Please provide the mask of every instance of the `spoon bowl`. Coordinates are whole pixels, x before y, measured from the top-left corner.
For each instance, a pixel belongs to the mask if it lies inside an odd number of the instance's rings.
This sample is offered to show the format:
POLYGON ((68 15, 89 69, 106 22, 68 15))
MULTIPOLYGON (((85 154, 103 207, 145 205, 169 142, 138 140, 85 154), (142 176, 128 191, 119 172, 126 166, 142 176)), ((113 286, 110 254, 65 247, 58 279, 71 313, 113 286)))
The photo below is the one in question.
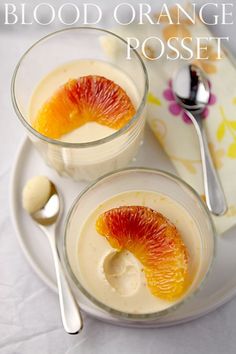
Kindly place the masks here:
POLYGON ((43 208, 31 214, 31 216, 34 220, 37 223, 44 226, 48 226, 54 224, 58 221, 60 212, 62 208, 61 209, 62 202, 60 202, 60 198, 56 188, 54 184, 50 181, 51 186, 51 190, 47 201, 43 208))
POLYGON ((173 86, 176 99, 181 106, 187 110, 201 111, 204 110, 209 101, 210 97, 210 89, 209 82, 205 75, 202 72, 200 68, 192 64, 181 67, 177 73, 173 82, 173 86))

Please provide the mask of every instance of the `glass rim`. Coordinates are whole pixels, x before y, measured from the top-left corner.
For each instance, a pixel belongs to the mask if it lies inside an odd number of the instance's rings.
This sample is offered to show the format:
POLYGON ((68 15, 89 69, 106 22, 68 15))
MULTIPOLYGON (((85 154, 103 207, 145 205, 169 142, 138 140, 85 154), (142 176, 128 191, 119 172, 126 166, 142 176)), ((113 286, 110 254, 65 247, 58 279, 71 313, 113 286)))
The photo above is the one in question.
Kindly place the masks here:
POLYGON ((199 194, 187 183, 179 177, 168 172, 158 169, 142 167, 128 167, 108 173, 100 177, 91 183, 79 193, 73 202, 67 214, 63 234, 63 256, 67 272, 75 285, 83 295, 95 305, 118 318, 136 321, 153 320, 171 313, 194 297, 203 287, 212 269, 216 254, 216 246, 217 240, 216 235, 216 231, 211 214, 207 207, 202 200, 199 194), (197 288, 191 293, 183 297, 180 301, 169 307, 163 310, 151 313, 141 314, 134 314, 118 310, 106 305, 92 295, 83 285, 78 279, 74 273, 70 265, 66 244, 68 227, 70 220, 77 205, 81 198, 95 186, 99 183, 117 174, 137 172, 139 171, 161 175, 179 183, 187 189, 199 203, 204 213, 205 213, 210 226, 210 231, 213 243, 213 250, 211 259, 207 270, 197 288))
POLYGON ((35 130, 27 121, 21 111, 18 105, 16 97, 15 89, 15 85, 18 72, 23 61, 28 54, 32 50, 39 44, 46 40, 55 36, 61 33, 78 30, 98 31, 114 37, 121 41, 128 46, 128 43, 125 39, 118 35, 110 31, 101 28, 81 26, 81 27, 66 28, 56 31, 52 32, 41 38, 35 42, 28 48, 20 58, 14 70, 11 82, 11 98, 14 110, 19 119, 28 131, 38 138, 47 142, 48 143, 67 148, 87 148, 101 145, 105 143, 109 142, 125 133, 127 131, 134 125, 140 116, 145 106, 149 87, 149 83, 147 70, 143 61, 139 53, 135 50, 131 44, 130 47, 141 65, 143 73, 144 79, 144 91, 142 96, 141 101, 135 113, 130 121, 123 127, 117 131, 101 139, 93 141, 80 143, 76 143, 66 142, 54 139, 49 138, 35 130))

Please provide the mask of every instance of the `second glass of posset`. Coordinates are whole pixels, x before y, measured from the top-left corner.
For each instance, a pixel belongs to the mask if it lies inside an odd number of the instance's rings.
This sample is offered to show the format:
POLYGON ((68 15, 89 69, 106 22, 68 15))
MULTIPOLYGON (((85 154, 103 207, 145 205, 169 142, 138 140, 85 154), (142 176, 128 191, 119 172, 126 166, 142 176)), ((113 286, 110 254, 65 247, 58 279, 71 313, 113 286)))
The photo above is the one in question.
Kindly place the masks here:
POLYGON ((142 60, 135 50, 131 49, 131 58, 127 60, 127 42, 118 36, 105 30, 90 28, 71 28, 51 34, 37 42, 24 54, 16 68, 12 83, 12 99, 16 113, 26 129, 29 137, 48 165, 55 169, 61 175, 68 176, 76 180, 91 180, 111 171, 125 167, 136 154, 142 140, 145 117, 145 106, 148 87, 147 73, 142 60))

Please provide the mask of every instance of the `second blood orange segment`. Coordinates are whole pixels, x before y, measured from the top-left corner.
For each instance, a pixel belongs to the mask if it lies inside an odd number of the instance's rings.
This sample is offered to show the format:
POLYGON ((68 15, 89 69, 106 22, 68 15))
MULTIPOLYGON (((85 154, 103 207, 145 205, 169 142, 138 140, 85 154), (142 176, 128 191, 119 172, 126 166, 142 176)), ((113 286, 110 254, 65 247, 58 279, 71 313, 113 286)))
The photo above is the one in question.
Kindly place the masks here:
POLYGON ((189 284, 188 269, 188 252, 176 227, 164 216, 158 212, 149 208, 141 206, 124 206, 112 209, 101 214, 97 220, 96 227, 98 232, 107 239, 111 246, 119 250, 125 249, 131 252, 140 261, 143 266, 147 282, 147 285, 153 295, 163 299, 172 301, 178 299, 186 290, 189 284))

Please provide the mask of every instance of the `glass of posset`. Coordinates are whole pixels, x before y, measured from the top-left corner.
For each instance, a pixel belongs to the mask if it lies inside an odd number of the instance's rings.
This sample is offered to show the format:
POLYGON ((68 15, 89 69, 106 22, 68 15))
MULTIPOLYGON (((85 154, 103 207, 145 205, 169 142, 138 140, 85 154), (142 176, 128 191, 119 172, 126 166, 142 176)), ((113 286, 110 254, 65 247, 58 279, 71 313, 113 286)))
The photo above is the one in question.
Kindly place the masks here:
POLYGON ((195 191, 188 185, 177 177, 162 171, 144 168, 128 168, 109 174, 93 183, 77 197, 67 217, 64 235, 64 261, 75 295, 81 298, 81 292, 98 309, 107 311, 112 315, 117 316, 125 323, 130 320, 141 321, 150 321, 171 313, 196 295, 205 282, 212 266, 215 255, 215 229, 209 211, 195 191))
POLYGON ((147 73, 142 60, 138 53, 132 49, 129 61, 127 57, 127 42, 115 34, 104 30, 92 28, 72 28, 50 34, 36 43, 23 55, 14 72, 12 84, 12 98, 14 107, 18 117, 26 129, 29 137, 48 165, 53 168, 61 175, 72 177, 75 180, 91 180, 111 171, 122 168, 127 165, 137 152, 142 140, 145 117, 145 106, 148 87, 147 73))

